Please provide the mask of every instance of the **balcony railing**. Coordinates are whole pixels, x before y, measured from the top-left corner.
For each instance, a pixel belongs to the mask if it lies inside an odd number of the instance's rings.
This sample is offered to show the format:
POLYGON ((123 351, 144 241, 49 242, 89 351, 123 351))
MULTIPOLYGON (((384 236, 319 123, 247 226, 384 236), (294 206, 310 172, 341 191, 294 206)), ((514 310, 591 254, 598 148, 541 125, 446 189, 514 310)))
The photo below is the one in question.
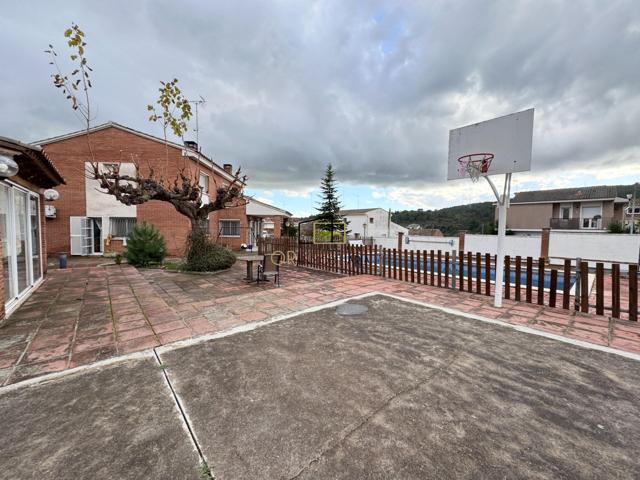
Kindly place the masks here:
POLYGON ((607 229, 611 223, 616 220, 612 217, 595 217, 593 218, 572 218, 568 219, 558 218, 550 218, 550 227, 553 229, 580 230, 598 230, 607 229))
POLYGON ((572 229, 576 230, 580 228, 580 219, 578 218, 562 219, 564 218, 550 218, 550 227, 553 229, 572 229))

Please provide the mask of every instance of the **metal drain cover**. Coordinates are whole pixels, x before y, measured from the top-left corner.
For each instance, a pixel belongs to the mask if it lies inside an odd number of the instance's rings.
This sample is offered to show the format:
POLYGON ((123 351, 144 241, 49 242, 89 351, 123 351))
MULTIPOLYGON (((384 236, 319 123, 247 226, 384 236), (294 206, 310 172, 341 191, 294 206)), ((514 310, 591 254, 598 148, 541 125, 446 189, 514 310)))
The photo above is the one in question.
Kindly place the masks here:
POLYGON ((368 309, 367 305, 346 303, 338 306, 336 312, 340 315, 346 315, 344 316, 353 315, 358 315, 366 313, 368 309))

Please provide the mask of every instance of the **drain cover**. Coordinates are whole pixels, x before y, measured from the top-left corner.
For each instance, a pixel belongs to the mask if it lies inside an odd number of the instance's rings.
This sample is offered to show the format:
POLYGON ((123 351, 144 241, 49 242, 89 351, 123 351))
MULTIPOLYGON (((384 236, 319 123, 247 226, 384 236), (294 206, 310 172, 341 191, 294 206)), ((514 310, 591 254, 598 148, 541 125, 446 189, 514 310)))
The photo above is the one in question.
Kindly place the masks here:
POLYGON ((346 303, 338 306, 336 311, 340 315, 358 315, 366 313, 368 311, 368 307, 366 305, 346 303))

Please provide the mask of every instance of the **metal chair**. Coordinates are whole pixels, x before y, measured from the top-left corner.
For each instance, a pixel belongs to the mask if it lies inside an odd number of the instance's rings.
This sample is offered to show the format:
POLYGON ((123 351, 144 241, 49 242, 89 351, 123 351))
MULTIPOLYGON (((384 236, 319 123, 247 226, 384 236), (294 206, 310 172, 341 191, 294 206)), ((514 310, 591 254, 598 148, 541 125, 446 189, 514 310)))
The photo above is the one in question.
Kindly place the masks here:
POLYGON ((262 262, 258 265, 258 269, 257 282, 264 281, 268 281, 270 277, 274 277, 274 283, 280 286, 280 264, 282 259, 280 255, 266 254, 262 262))

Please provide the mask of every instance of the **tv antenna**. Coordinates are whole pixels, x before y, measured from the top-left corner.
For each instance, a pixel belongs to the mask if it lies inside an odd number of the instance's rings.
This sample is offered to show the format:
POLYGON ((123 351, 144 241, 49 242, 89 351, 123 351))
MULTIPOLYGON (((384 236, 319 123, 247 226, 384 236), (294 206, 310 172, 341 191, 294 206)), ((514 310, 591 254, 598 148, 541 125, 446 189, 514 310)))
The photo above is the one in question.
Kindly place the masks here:
POLYGON ((200 95, 198 100, 188 100, 188 102, 195 105, 195 113, 196 125, 195 129, 196 137, 196 143, 198 146, 198 152, 200 152, 199 135, 199 115, 198 111, 200 105, 204 105, 207 101, 200 95))

